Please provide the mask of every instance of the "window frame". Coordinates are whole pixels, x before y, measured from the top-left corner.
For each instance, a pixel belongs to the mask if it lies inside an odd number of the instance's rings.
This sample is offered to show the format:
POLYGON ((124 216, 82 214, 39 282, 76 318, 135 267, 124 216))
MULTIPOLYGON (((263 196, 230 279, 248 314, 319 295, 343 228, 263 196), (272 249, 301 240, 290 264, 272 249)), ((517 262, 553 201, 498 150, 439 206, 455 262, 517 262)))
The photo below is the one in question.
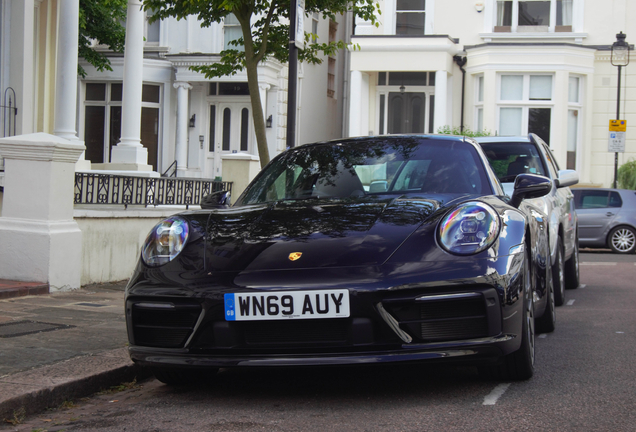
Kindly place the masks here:
MULTIPOLYGON (((511 2, 511 21, 510 25, 497 25, 498 21, 498 0, 491 0, 492 20, 492 26, 491 31, 495 33, 572 33, 578 26, 579 17, 578 12, 580 0, 572 0, 571 23, 566 25, 557 25, 558 13, 558 4, 560 1, 563 6, 562 0, 502 0, 511 2), (542 1, 549 2, 549 21, 547 25, 519 25, 519 3, 531 2, 533 1, 542 1)), ((563 11, 561 15, 563 20, 563 11)))
MULTIPOLYGON (((501 72, 497 74, 496 113, 497 117, 496 121, 497 129, 497 133, 501 134, 501 112, 502 108, 521 108, 521 129, 518 134, 514 134, 510 136, 528 136, 530 116, 530 109, 536 108, 539 109, 550 109, 550 124, 553 125, 553 120, 555 105, 555 82, 556 78, 555 73, 547 72, 501 72), (549 100, 530 100, 530 76, 551 76, 551 95, 549 100), (521 99, 515 100, 505 100, 501 98, 502 92, 502 76, 523 76, 522 87, 522 94, 521 99)), ((540 137, 548 143, 551 137, 540 137)), ((552 132, 552 126, 550 126, 550 136, 552 132)))

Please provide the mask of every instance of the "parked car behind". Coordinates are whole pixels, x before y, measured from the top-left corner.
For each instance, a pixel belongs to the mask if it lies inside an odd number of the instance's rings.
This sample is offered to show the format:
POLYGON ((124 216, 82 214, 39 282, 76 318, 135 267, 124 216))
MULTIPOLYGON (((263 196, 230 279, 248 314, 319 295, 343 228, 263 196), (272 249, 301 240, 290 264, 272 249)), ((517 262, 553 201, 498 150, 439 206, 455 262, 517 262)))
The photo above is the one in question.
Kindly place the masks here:
POLYGON ((548 195, 528 201, 549 217, 549 235, 551 262, 556 306, 564 304, 565 295, 564 290, 577 288, 579 284, 579 265, 577 231, 577 217, 575 212, 573 195, 568 186, 578 183, 578 174, 573 170, 561 170, 548 145, 538 135, 530 133, 527 137, 483 137, 477 138, 502 185, 507 195, 511 196, 517 175, 523 173, 528 173, 546 176, 553 182, 552 190, 548 195))
POLYGON ((583 247, 609 247, 614 253, 633 253, 636 249, 636 192, 632 190, 615 189, 581 188, 574 190, 575 204, 579 222, 579 245, 583 247))

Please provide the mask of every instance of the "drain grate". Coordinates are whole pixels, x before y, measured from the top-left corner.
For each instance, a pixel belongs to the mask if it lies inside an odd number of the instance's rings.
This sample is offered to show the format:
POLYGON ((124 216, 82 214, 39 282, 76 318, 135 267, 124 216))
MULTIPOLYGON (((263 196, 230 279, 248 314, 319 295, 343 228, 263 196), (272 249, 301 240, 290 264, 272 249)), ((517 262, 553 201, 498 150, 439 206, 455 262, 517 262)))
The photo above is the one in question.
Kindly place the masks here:
POLYGON ((9 338, 44 332, 53 331, 62 329, 72 328, 76 326, 60 324, 55 324, 33 321, 18 321, 14 322, 0 324, 0 338, 9 338))

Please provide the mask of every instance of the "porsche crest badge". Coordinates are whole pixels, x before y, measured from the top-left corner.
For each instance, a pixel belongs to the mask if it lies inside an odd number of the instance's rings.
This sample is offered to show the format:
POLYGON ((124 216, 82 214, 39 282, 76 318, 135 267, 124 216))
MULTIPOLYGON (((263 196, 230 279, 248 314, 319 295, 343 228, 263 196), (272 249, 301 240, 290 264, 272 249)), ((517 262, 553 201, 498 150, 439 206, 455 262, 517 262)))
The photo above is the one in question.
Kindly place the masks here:
POLYGON ((288 257, 290 261, 295 261, 301 258, 302 254, 302 252, 292 252, 294 253, 290 253, 288 257))

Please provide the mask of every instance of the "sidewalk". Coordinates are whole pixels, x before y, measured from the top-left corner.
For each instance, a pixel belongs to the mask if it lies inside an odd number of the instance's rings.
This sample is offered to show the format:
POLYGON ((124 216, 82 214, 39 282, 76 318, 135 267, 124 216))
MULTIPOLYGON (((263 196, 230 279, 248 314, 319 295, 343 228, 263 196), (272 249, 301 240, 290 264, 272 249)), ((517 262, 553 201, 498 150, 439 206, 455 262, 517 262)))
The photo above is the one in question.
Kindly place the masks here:
POLYGON ((0 280, 0 422, 13 416, 14 412, 24 408, 26 414, 34 413, 115 385, 141 378, 142 370, 130 361, 127 351, 127 339, 124 312, 124 290, 126 282, 85 286, 76 291, 48 293, 48 286, 39 284, 28 284, 18 287, 10 281, 0 280))

